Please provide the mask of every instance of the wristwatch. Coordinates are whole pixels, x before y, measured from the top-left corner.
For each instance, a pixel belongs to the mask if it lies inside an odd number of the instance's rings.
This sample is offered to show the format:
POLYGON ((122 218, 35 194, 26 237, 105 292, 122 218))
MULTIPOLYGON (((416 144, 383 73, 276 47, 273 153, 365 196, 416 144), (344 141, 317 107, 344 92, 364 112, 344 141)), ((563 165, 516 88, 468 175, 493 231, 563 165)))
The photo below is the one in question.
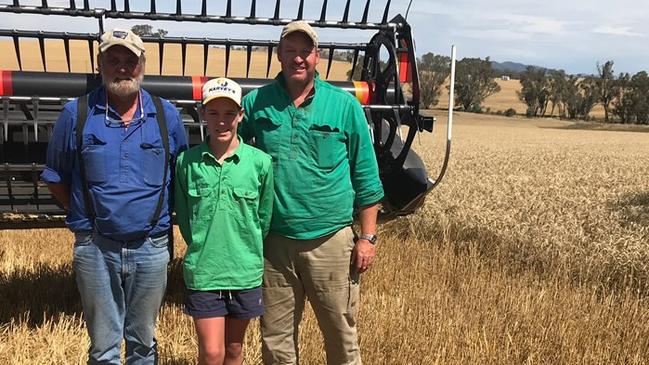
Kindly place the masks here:
POLYGON ((371 244, 375 245, 377 242, 378 237, 374 234, 361 234, 359 237, 359 239, 361 239, 369 241, 371 244))

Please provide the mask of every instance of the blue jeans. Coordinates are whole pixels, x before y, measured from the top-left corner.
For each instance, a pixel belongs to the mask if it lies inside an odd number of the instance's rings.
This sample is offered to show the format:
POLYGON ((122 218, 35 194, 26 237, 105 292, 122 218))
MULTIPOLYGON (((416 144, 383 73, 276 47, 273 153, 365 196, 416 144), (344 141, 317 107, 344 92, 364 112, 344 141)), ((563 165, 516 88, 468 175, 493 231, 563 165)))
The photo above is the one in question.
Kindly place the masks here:
POLYGON ((88 364, 120 364, 120 350, 122 338, 126 341, 126 364, 157 364, 157 342, 154 336, 156 318, 161 306, 167 283, 167 264, 169 260, 168 237, 147 238, 131 241, 115 241, 95 233, 75 233, 75 240, 73 265, 81 298, 85 320, 91 341, 88 364))

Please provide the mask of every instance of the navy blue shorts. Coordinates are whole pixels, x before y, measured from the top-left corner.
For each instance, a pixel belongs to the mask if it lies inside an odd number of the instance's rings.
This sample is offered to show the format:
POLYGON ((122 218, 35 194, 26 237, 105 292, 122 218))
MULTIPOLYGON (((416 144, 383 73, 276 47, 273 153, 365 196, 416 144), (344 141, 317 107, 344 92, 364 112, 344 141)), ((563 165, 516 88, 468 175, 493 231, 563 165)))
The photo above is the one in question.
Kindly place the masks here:
POLYGON ((195 318, 202 318, 225 317, 236 319, 249 319, 260 316, 264 313, 264 309, 262 299, 262 290, 260 286, 255 288, 240 290, 223 290, 201 291, 186 289, 185 300, 185 312, 195 318))

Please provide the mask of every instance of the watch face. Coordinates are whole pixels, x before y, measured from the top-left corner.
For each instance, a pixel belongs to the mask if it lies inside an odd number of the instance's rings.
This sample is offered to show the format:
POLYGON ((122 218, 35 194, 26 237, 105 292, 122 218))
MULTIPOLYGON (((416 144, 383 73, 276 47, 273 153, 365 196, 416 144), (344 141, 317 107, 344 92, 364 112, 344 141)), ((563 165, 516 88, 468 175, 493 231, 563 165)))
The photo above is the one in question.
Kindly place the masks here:
POLYGON ((359 237, 362 239, 368 240, 370 243, 375 244, 376 244, 377 238, 377 236, 373 234, 364 234, 359 237))

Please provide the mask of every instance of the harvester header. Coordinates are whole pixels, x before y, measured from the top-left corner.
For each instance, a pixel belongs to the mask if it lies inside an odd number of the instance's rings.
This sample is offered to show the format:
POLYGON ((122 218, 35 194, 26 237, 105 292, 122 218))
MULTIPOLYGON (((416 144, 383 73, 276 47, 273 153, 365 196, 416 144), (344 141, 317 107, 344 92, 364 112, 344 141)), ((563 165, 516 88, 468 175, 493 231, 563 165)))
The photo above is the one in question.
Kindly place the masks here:
POLYGON ((233 1, 209 2, 203 0, 192 9, 184 2, 177 0, 175 4, 150 0, 146 9, 135 9, 143 2, 118 1, 70 1, 67 7, 50 6, 47 0, 33 2, 14 0, 0 6, 0 16, 25 18, 20 24, 35 24, 28 17, 37 17, 56 20, 56 29, 0 29, 0 43, 10 54, 2 55, 6 62, 0 64, 0 210, 0 227, 13 228, 63 225, 61 217, 65 212, 58 206, 39 176, 44 167, 47 144, 62 104, 101 85, 101 77, 95 69, 99 37, 105 29, 146 24, 151 29, 163 29, 173 21, 175 34, 180 28, 188 34, 167 36, 167 31, 140 34, 146 48, 147 72, 142 87, 154 94, 168 99, 180 110, 191 145, 200 143, 205 136, 203 123, 199 118, 201 86, 210 78, 224 76, 232 78, 242 85, 244 93, 271 82, 277 71, 276 53, 279 45, 274 33, 254 31, 262 26, 281 27, 294 20, 305 20, 316 28, 333 29, 340 39, 352 39, 348 34, 373 34, 369 40, 354 42, 319 41, 321 63, 318 68, 321 77, 353 94, 363 106, 371 133, 386 197, 382 205, 381 218, 388 219, 410 214, 423 203, 424 197, 441 178, 443 172, 434 180, 430 178, 423 163, 411 147, 417 133, 433 130, 434 118, 422 116, 419 111, 419 80, 411 27, 401 15, 391 15, 390 0, 380 3, 367 0, 363 2, 346 0, 342 9, 332 9, 328 0, 312 1, 304 0, 264 2, 251 0, 244 14, 234 14, 233 1), (246 37, 262 33, 266 39, 232 39, 231 25, 249 26, 246 37), (305 13, 318 12, 313 19, 308 19, 305 13), (62 32, 60 23, 72 32, 62 32), (346 68, 347 72, 336 71, 341 67, 346 68), (371 17, 378 12, 377 20, 371 17))

